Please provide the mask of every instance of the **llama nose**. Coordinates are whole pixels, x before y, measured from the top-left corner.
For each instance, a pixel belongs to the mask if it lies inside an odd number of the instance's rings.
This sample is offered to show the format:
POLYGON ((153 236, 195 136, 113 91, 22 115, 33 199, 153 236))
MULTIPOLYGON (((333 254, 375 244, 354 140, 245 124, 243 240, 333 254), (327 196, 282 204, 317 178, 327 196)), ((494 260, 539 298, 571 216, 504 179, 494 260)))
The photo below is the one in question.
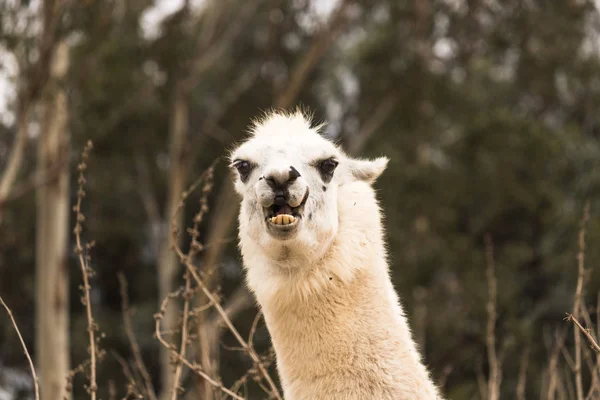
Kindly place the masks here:
POLYGON ((297 169, 290 165, 289 169, 284 170, 280 171, 273 171, 264 177, 267 184, 273 189, 275 196, 275 204, 283 204, 286 202, 288 194, 287 189, 297 178, 301 176, 297 169))

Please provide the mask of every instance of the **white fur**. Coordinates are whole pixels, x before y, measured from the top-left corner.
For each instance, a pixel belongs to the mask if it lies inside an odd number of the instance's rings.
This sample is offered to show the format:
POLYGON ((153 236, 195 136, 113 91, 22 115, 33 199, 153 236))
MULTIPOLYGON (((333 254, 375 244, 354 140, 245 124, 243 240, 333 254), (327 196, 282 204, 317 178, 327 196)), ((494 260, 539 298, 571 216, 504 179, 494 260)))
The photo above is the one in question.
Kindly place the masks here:
POLYGON ((305 116, 298 112, 294 114, 271 113, 253 125, 250 138, 232 153, 231 159, 249 161, 255 166, 247 181, 236 180, 235 189, 242 197, 239 225, 240 246, 247 274, 247 282, 261 306, 276 351, 278 368, 286 400, 312 399, 442 399, 421 360, 396 293, 390 280, 380 210, 370 184, 382 173, 388 163, 386 157, 372 161, 352 159, 318 133, 305 116), (264 183, 266 174, 285 174, 291 165, 302 174, 289 188, 292 200, 309 190, 309 195, 296 233, 283 239, 270 234, 266 228, 264 208, 271 205, 269 191, 264 183), (318 160, 334 157, 339 163, 330 182, 324 183, 317 167, 318 160))

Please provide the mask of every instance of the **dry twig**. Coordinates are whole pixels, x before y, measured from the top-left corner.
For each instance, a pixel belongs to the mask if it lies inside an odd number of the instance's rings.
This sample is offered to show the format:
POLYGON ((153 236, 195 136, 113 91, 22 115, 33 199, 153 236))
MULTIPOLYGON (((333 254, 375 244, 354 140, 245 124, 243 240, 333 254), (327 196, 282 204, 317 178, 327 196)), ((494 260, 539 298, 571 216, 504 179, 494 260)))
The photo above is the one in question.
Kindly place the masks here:
POLYGON ((169 301, 179 296, 183 291, 183 287, 179 290, 172 293, 163 300, 159 312, 155 316, 155 334, 160 343, 171 352, 172 355, 180 362, 187 366, 192 371, 207 381, 215 387, 221 390, 235 399, 240 400, 245 400, 225 387, 219 382, 213 379, 203 371, 199 365, 190 363, 186 358, 182 357, 175 347, 163 338, 160 328, 162 317, 166 310, 169 301))
POLYGON ((188 344, 188 328, 190 313, 190 301, 193 294, 191 284, 190 274, 186 272, 185 277, 185 288, 182 294, 184 299, 183 316, 183 320, 181 330, 181 341, 178 360, 176 360, 176 364, 171 392, 171 400, 176 400, 180 390, 179 383, 182 372, 182 364, 180 359, 185 359, 186 351, 188 344))
POLYGON ((497 356, 496 349, 496 344, 495 327, 497 316, 496 306, 497 302, 497 283, 495 273, 495 268, 493 242, 490 235, 486 235, 485 239, 486 245, 486 262, 487 266, 486 271, 487 275, 488 291, 487 316, 488 314, 486 341, 489 365, 489 375, 487 387, 488 389, 488 400, 498 400, 501 381, 501 371, 500 362, 497 356))
POLYGON ((481 357, 478 356, 476 362, 476 370, 475 368, 476 376, 476 380, 478 388, 480 400, 487 400, 488 385, 485 378, 483 370, 482 362, 481 357))
POLYGON ((135 379, 132 371, 125 359, 122 358, 119 354, 115 352, 110 352, 120 365, 123 373, 128 382, 127 387, 127 392, 124 398, 128 398, 131 395, 135 396, 135 398, 144 398, 141 391, 139 390, 136 379, 135 379))
POLYGON ((282 399, 276 386, 272 379, 264 367, 257 353, 248 344, 233 325, 226 313, 212 292, 207 288, 197 272, 196 267, 185 255, 178 246, 175 246, 175 250, 181 261, 192 275, 198 286, 201 290, 214 305, 216 311, 220 314, 223 319, 223 321, 238 342, 245 350, 257 367, 263 377, 269 386, 269 394, 280 400, 282 399))
MULTIPOLYGON (((202 188, 202 195, 200 198, 200 207, 194 218, 193 227, 187 230, 191 238, 190 246, 186 258, 193 259, 199 252, 203 250, 203 246, 198 239, 200 236, 200 224, 204 218, 204 216, 208 211, 208 195, 212 190, 214 167, 214 162, 203 175, 204 184, 202 188)), ((183 318, 180 350, 179 355, 184 359, 188 340, 188 325, 190 314, 190 301, 193 295, 192 288, 192 282, 190 276, 190 272, 186 270, 184 275, 185 279, 185 290, 183 293, 184 302, 183 309, 183 318)), ((179 384, 179 380, 181 377, 181 369, 182 365, 179 361, 176 366, 171 399, 175 400, 177 396, 175 390, 179 384)), ((173 231, 176 236, 177 227, 175 224, 177 219, 173 217, 173 231)), ((184 205, 183 197, 178 206, 177 211, 183 209, 184 205)), ((173 243, 177 243, 176 237, 173 243)))
POLYGON ((452 364, 447 364, 443 369, 440 377, 438 380, 438 385, 441 391, 445 388, 448 378, 452 372, 453 368, 452 364))
MULTIPOLYGON (((198 364, 189 362, 184 355, 189 340, 188 331, 189 318, 205 307, 190 311, 189 303, 194 292, 191 277, 198 283, 199 276, 195 270, 187 267, 199 252, 203 250, 203 246, 199 241, 199 225, 202 221, 204 214, 208 211, 207 196, 212 189, 212 179, 214 168, 214 162, 201 177, 191 185, 189 189, 183 192, 181 199, 172 217, 172 245, 177 251, 180 261, 186 266, 185 279, 185 287, 169 295, 162 301, 160 311, 155 316, 155 333, 160 343, 168 349, 175 361, 176 366, 174 373, 173 386, 171 392, 171 399, 176 399, 178 394, 178 387, 183 365, 187 366, 193 372, 221 391, 236 399, 243 399, 235 393, 222 385, 222 383, 208 375, 198 364), (204 182, 202 189, 203 194, 200 201, 200 209, 194 217, 193 227, 188 230, 191 240, 189 252, 185 255, 177 244, 177 237, 178 233, 177 222, 178 213, 183 209, 186 200, 193 191, 199 187, 204 182), (161 321, 167 309, 169 301, 180 296, 184 296, 184 304, 181 342, 178 350, 173 344, 166 341, 162 335, 161 328, 161 321)), ((209 298, 209 305, 217 305, 217 299, 211 294, 209 298)))
POLYGON ((573 323, 578 331, 584 334, 585 337, 587 338, 591 348, 596 352, 600 353, 600 347, 594 338, 589 328, 584 328, 574 315, 567 313, 565 320, 573 323))
POLYGON ((566 336, 566 332, 561 332, 556 334, 556 342, 553 349, 551 353, 549 365, 548 370, 548 383, 546 399, 550 400, 555 400, 556 392, 559 387, 560 381, 558 371, 558 365, 559 357, 564 346, 564 341, 566 336))
POLYGON ((527 345, 521 357, 519 371, 518 382, 516 390, 516 395, 518 400, 526 400, 525 393, 526 386, 527 380, 527 372, 529 361, 530 347, 531 346, 527 345))
POLYGON ((120 285, 122 312, 123 316, 124 328, 130 344, 135 362, 136 367, 139 371, 143 378, 146 395, 150 400, 156 400, 154 388, 152 384, 151 377, 144 363, 140 347, 136 339, 131 321, 131 311, 129 303, 129 298, 127 294, 127 281, 123 273, 119 271, 118 276, 120 285))
POLYGON ((347 144, 349 154, 357 154, 380 128, 385 122, 393 111, 398 103, 398 97, 396 92, 386 95, 370 114, 370 117, 365 122, 359 132, 347 144))
POLYGON ((92 142, 88 141, 81 155, 81 161, 78 166, 79 175, 78 182, 77 202, 74 207, 74 211, 76 215, 76 224, 74 230, 76 241, 75 253, 78 257, 84 283, 82 288, 84 296, 82 300, 86 308, 86 314, 87 318, 90 347, 90 383, 88 390, 92 400, 96 399, 97 386, 96 377, 96 363, 97 351, 95 333, 98 328, 94 320, 91 306, 90 291, 91 287, 89 282, 91 273, 93 272, 89 266, 90 257, 87 253, 93 246, 93 242, 86 245, 84 250, 82 244, 81 235, 85 218, 82 209, 82 201, 85 196, 85 192, 84 187, 86 180, 84 176, 84 172, 87 168, 87 161, 90 152, 93 146, 92 142))
MULTIPOLYGON (((180 261, 186 268, 186 272, 192 276, 196 284, 216 310, 221 317, 223 321, 245 352, 249 355, 260 374, 269 387, 268 393, 277 399, 282 400, 281 396, 274 382, 266 370, 262 361, 252 346, 247 343, 233 325, 226 312, 222 307, 216 295, 211 292, 206 285, 198 272, 198 268, 193 263, 194 256, 203 249, 202 245, 197 240, 199 233, 197 230, 197 224, 202 220, 202 216, 208 209, 207 204, 201 200, 201 205, 198 213, 194 218, 194 228, 188 231, 192 239, 190 246, 190 252, 186 255, 179 246, 177 238, 178 232, 176 227, 176 223, 178 214, 183 208, 185 201, 207 176, 212 176, 214 163, 189 189, 182 194, 180 203, 176 211, 172 217, 172 243, 174 250, 180 261)), ((232 392, 222 386, 211 378, 208 381, 216 387, 231 395, 232 392)), ((192 365, 178 353, 176 358, 188 366, 192 365)), ((212 188, 212 185, 207 186, 206 183, 202 191, 205 193, 212 188)), ((202 371, 202 377, 206 380, 206 374, 202 371)), ((198 372, 199 368, 197 367, 193 371, 198 372)), ((167 347, 172 350, 172 345, 167 347)), ((157 334, 158 332, 159 325, 157 325, 157 334)))
POLYGON ((24 353, 28 361, 30 368, 34 385, 34 389, 35 399, 39 400, 40 396, 39 395, 39 391, 38 380, 34 365, 29 352, 24 341, 17 324, 15 320, 11 310, 4 301, 0 295, 0 302, 7 312, 11 320, 13 326, 18 336, 20 341, 23 348, 24 353))
MULTIPOLYGON (((6 206, 7 203, 12 202, 26 195, 30 192, 46 185, 57 179, 61 172, 63 167, 69 162, 66 158, 65 159, 55 163, 49 167, 49 169, 45 174, 34 173, 21 183, 13 185, 11 190, 6 197, 0 199, 0 209, 6 206)), ((58 152, 64 151, 62 150, 58 152)))
MULTIPOLYGON (((579 316, 583 301, 583 290, 585 275, 585 269, 584 265, 585 257, 585 228, 586 224, 589 219, 589 202, 587 202, 584 208, 584 213, 580 222, 580 226, 578 238, 578 244, 579 250, 577 255, 578 269, 578 274, 576 290, 575 294, 573 311, 572 315, 575 322, 579 316)), ((581 366, 581 337, 578 330, 574 328, 575 354, 575 379, 577 396, 577 400, 584 400, 583 390, 583 386, 581 366)))

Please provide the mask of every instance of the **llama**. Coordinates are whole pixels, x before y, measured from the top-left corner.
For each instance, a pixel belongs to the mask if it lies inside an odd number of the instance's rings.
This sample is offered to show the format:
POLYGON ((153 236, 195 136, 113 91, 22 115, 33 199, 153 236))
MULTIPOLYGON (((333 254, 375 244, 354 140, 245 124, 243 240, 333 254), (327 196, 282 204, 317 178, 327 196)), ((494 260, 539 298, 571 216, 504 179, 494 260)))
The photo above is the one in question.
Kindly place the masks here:
POLYGON ((396 293, 389 277, 380 211, 371 185, 387 166, 388 159, 384 157, 373 160, 352 159, 319 134, 320 127, 313 127, 309 119, 301 113, 272 112, 251 125, 250 138, 231 153, 231 167, 236 176, 235 189, 242 197, 239 219, 240 246, 248 285, 261 307, 275 350, 278 370, 286 399, 393 399, 397 400, 442 399, 421 360, 396 293))

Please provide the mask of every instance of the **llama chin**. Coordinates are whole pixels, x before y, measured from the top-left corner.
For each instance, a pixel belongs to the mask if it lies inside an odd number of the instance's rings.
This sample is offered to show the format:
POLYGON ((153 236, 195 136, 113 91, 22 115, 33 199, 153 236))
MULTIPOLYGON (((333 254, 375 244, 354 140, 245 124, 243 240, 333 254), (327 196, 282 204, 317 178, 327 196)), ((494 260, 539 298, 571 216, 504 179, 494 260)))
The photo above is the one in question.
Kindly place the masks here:
POLYGON ((386 168, 388 160, 384 157, 372 160, 350 158, 338 147, 320 135, 318 130, 302 113, 271 112, 252 124, 250 137, 231 153, 231 166, 236 175, 235 188, 242 198, 239 219, 239 239, 248 284, 263 310, 276 353, 278 368, 286 399, 442 399, 423 364, 389 275, 380 208, 371 185, 386 168))

